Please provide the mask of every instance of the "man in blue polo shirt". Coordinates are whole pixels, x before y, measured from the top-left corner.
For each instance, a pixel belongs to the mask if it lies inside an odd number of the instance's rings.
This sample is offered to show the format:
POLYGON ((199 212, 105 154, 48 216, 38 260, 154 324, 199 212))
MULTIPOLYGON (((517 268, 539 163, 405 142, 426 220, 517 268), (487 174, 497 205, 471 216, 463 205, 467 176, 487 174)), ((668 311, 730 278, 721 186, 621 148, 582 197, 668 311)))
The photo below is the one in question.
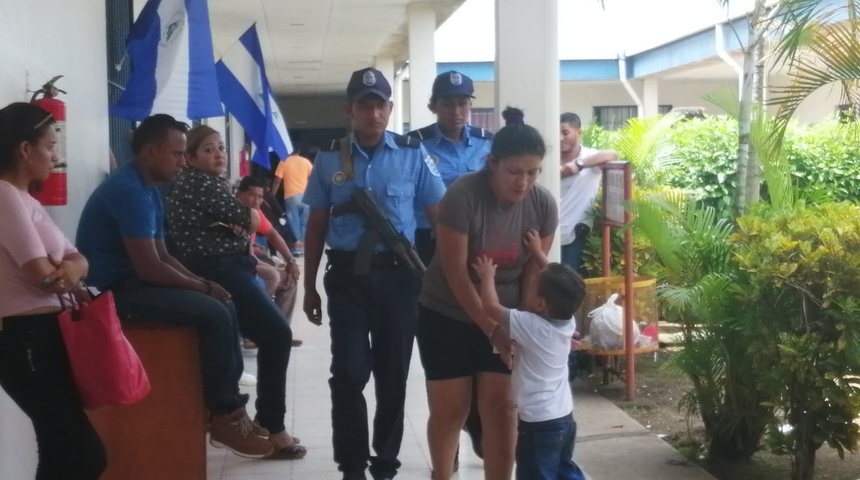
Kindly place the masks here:
POLYGON ((201 366, 205 403, 211 414, 210 444, 220 448, 228 448, 238 455, 250 458, 263 458, 273 453, 273 447, 264 436, 268 434, 252 423, 244 408, 248 398, 239 393, 238 382, 243 368, 236 314, 229 295, 221 286, 192 274, 167 252, 164 241, 164 209, 155 184, 173 179, 184 164, 187 125, 168 115, 159 114, 145 119, 135 131, 133 139, 134 160, 116 171, 93 192, 81 215, 76 243, 90 263, 89 284, 101 290, 112 290, 120 319, 126 322, 154 322, 193 327, 199 331, 201 366))
POLYGON ((378 70, 367 68, 353 73, 347 88, 348 103, 345 108, 354 130, 343 144, 339 141, 317 155, 303 200, 311 209, 307 225, 305 246, 304 309, 310 321, 318 325, 322 322, 321 300, 316 288, 316 279, 324 247, 328 243, 328 265, 324 278, 330 320, 332 361, 330 378, 334 455, 345 480, 364 480, 367 467, 375 480, 392 479, 400 466, 398 457, 403 434, 404 408, 407 379, 417 323, 419 281, 405 268, 399 265, 390 248, 382 242, 374 246, 369 273, 354 272, 358 247, 368 228, 368 223, 359 210, 345 208, 356 189, 366 189, 395 228, 414 242, 415 209, 423 210, 432 221, 445 189, 438 172, 417 140, 385 131, 392 108, 390 84, 378 70), (363 391, 372 373, 374 377, 377 401, 372 446, 377 455, 371 457, 367 409, 363 391))

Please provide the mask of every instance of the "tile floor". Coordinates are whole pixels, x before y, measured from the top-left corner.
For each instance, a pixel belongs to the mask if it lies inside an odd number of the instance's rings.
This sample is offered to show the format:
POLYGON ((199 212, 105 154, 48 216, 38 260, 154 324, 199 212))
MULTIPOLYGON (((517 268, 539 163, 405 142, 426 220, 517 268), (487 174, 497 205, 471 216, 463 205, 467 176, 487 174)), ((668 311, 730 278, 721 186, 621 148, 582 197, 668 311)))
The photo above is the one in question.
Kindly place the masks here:
MULTIPOLYGON (((265 461, 244 459, 224 450, 208 447, 208 480, 236 480, 240 479, 259 480, 339 480, 341 477, 334 462, 331 441, 330 396, 328 384, 330 356, 327 318, 321 327, 310 324, 301 310, 301 291, 293 323, 294 336, 304 341, 303 345, 293 350, 288 374, 287 395, 287 431, 300 438, 309 451, 304 459, 292 461, 265 461)), ((411 365, 407 396, 405 429, 400 458, 402 465, 397 480, 430 479, 430 462, 425 431, 428 412, 423 374, 416 347, 411 365)), ((461 452, 459 476, 453 478, 461 480, 483 480, 483 471, 480 461, 468 447, 461 452)), ((375 405, 372 379, 365 392, 368 403, 368 411, 373 412, 375 405)), ((256 372, 256 357, 245 355, 246 371, 252 373, 256 372)), ((253 406, 254 387, 240 387, 253 396, 249 406, 253 406)), ((468 437, 463 433, 463 445, 469 445, 468 437)), ((318 291, 323 294, 321 284, 318 291)))

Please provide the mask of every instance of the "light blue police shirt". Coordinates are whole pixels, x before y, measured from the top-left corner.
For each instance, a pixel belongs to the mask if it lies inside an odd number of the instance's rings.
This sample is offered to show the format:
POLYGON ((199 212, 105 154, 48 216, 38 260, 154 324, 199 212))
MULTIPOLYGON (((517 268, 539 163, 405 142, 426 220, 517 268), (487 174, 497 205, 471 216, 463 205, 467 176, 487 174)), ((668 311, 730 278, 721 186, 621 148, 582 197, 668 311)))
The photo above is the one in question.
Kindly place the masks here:
MULTIPOLYGON (((355 177, 348 182, 344 177, 338 140, 332 143, 331 147, 318 153, 302 201, 312 209, 328 210, 351 201, 353 192, 358 188, 366 188, 371 194, 395 228, 413 242, 416 225, 415 210, 421 211, 440 202, 445 192, 445 186, 434 163, 417 140, 385 131, 383 139, 370 159, 359 146, 354 136, 350 135, 350 146, 355 177)), ((361 213, 351 213, 339 216, 330 215, 325 243, 332 249, 352 251, 356 250, 369 225, 361 213)), ((382 251, 390 249, 381 242, 375 251, 382 251)))
MULTIPOLYGON (((407 134, 414 138, 418 138, 436 164, 437 168, 446 187, 465 174, 480 170, 484 167, 486 158, 489 154, 491 149, 493 134, 483 129, 468 125, 464 127, 462 137, 459 142, 453 142, 443 135, 437 123, 425 127, 407 134)), ((423 229, 432 228, 423 211, 416 210, 418 228, 423 229)))

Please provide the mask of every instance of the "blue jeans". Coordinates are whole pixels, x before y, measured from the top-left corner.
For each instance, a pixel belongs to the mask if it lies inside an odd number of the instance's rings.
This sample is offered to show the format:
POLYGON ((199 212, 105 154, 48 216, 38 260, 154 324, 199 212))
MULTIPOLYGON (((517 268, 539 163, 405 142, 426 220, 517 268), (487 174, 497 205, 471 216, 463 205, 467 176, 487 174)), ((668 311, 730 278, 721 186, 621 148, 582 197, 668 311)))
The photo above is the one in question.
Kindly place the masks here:
POLYGON ((585 276, 583 252, 588 243, 589 236, 591 228, 587 224, 580 223, 575 226, 575 238, 572 242, 561 247, 561 257, 562 263, 569 266, 582 275, 585 276))
POLYGON ((305 230, 309 211, 309 207, 302 202, 303 194, 299 194, 286 198, 284 202, 287 218, 290 228, 295 236, 297 241, 304 241, 305 237, 305 230))
POLYGON ((548 421, 531 423, 520 420, 518 427, 518 437, 516 451, 516 480, 585 480, 584 474, 572 459, 576 434, 576 425, 571 413, 560 418, 548 421))
POLYGON ((214 414, 226 414, 245 406, 246 401, 241 395, 237 384, 243 369, 243 361, 238 339, 239 332, 234 302, 223 302, 204 294, 190 290, 149 285, 139 280, 131 280, 115 284, 112 288, 117 312, 123 322, 153 322, 194 328, 198 331, 200 350, 200 365, 206 406, 214 414))
POLYGON ((404 430, 404 411, 408 373, 417 324, 419 282, 403 267, 373 267, 367 275, 354 275, 352 265, 334 265, 330 262, 324 277, 325 289, 328 295, 332 359, 329 383, 331 391, 334 459, 344 473, 358 476, 370 465, 370 473, 375 478, 394 477, 401 464, 398 459, 404 430), (376 408, 372 422, 373 434, 370 443, 367 406, 363 392, 372 374, 375 382, 376 408), (370 456, 371 445, 377 455, 370 456))
MULTIPOLYGON (((218 256, 200 257, 184 262, 189 270, 220 285, 230 293, 237 314, 239 329, 243 337, 251 340, 258 346, 257 365, 257 383, 256 419, 262 426, 274 434, 285 431, 286 397, 286 376, 291 352, 292 332, 283 313, 266 293, 257 280, 256 268, 257 260, 249 254, 243 252, 218 256)), ((238 335, 234 335, 232 343, 238 346, 238 335)))

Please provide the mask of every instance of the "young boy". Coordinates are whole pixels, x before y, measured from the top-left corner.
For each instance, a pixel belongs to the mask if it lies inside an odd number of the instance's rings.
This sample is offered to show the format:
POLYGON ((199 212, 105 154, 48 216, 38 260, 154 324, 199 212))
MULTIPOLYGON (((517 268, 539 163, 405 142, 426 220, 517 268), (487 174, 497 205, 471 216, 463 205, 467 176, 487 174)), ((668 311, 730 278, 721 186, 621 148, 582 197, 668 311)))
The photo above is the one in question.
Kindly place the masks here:
POLYGON ((542 268, 531 284, 525 286, 522 306, 526 311, 509 309, 500 305, 494 283, 496 267, 492 260, 483 256, 477 259, 473 267, 480 279, 480 291, 484 313, 497 322, 490 335, 501 329, 516 343, 513 373, 513 381, 519 413, 519 433, 516 452, 516 480, 584 480, 584 475, 572 459, 576 430, 576 424, 572 416, 573 402, 568 380, 568 359, 575 327, 573 315, 583 300, 586 288, 582 279, 571 267, 556 263, 549 264, 541 249, 541 241, 537 232, 531 229, 524 237, 525 248, 540 262, 542 268))

